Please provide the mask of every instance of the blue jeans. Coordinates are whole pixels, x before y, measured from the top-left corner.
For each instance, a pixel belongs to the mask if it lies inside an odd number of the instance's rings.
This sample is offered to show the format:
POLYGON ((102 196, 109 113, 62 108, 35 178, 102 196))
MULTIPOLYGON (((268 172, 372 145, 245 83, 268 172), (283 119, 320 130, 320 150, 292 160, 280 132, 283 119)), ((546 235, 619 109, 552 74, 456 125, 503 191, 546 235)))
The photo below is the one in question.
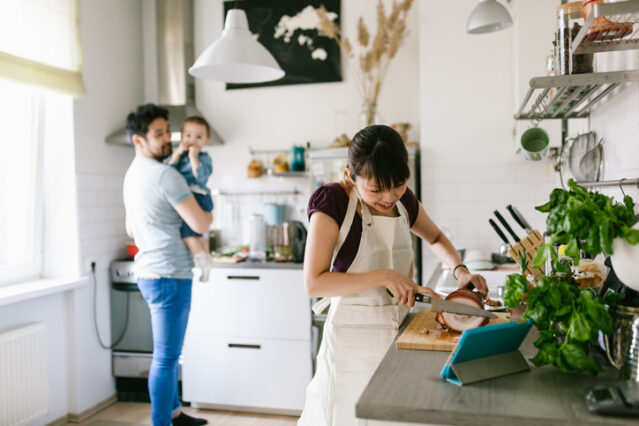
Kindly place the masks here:
POLYGON ((152 326, 153 342, 153 355, 148 380, 148 385, 151 402, 151 411, 153 426, 163 426, 172 424, 172 416, 180 412, 181 408, 178 393, 178 360, 182 350, 187 325, 191 302, 192 279, 173 279, 169 278, 153 279, 138 278, 138 286, 150 309, 152 326))

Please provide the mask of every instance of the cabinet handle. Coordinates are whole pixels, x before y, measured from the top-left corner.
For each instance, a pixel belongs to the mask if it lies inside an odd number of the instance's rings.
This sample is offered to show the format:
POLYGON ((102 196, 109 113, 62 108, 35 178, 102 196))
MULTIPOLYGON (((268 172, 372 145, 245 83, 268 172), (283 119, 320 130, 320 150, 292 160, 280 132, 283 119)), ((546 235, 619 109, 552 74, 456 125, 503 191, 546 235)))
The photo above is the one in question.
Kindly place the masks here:
POLYGON ((228 343, 228 347, 230 348, 234 348, 253 349, 261 349, 261 345, 253 344, 242 344, 228 343))
POLYGON ((227 279, 232 280, 259 280, 260 278, 259 276, 241 275, 227 275, 227 279))

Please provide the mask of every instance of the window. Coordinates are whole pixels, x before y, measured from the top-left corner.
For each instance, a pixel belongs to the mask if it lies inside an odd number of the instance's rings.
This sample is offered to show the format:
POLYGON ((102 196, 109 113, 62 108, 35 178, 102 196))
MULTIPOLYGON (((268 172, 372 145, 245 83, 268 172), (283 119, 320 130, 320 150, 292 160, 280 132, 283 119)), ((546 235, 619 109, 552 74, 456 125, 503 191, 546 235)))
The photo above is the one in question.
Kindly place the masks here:
MULTIPOLYGON (((60 139, 65 132, 58 132, 54 130, 62 125, 70 126, 72 122, 72 101, 70 96, 43 90, 5 80, 0 80, 0 116, 3 124, 2 139, 3 153, 0 158, 0 282, 4 283, 39 278, 42 266, 42 238, 44 171, 46 164, 43 158, 45 151, 54 153, 56 149, 45 149, 69 143, 60 139)), ((56 160, 49 158, 47 162, 56 160)))
POLYGON ((79 24, 79 0, 2 0, 0 4, 0 111, 2 130, 0 165, 0 284, 38 278, 52 260, 43 263, 42 248, 47 232, 58 227, 43 225, 47 215, 61 211, 55 204, 66 205, 55 190, 55 185, 68 186, 68 181, 60 178, 59 170, 69 162, 68 148, 72 142, 72 97, 82 97, 85 92, 81 69, 82 63, 79 24))

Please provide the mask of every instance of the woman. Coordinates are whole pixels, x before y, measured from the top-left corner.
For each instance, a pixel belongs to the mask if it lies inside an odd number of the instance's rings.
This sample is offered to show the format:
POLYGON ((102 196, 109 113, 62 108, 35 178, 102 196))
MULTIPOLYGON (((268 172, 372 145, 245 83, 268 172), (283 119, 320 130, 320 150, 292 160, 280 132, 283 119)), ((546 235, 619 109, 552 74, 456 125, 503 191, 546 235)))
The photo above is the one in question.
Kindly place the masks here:
POLYGON ((415 293, 424 293, 438 298, 431 289, 419 286, 412 280, 414 256, 410 231, 427 241, 435 254, 453 270, 461 288, 472 285, 485 295, 488 288, 483 277, 470 273, 462 263, 454 247, 428 216, 417 198, 406 186, 409 175, 407 151, 399 134, 388 126, 372 125, 358 132, 351 142, 345 179, 341 182, 320 187, 310 198, 308 212, 310 217, 304 268, 305 283, 309 297, 331 297, 331 303, 324 329, 322 344, 318 354, 316 374, 307 389, 305 406, 299 425, 339 426, 356 424, 355 404, 379 363, 396 336, 398 328, 414 303, 415 293))

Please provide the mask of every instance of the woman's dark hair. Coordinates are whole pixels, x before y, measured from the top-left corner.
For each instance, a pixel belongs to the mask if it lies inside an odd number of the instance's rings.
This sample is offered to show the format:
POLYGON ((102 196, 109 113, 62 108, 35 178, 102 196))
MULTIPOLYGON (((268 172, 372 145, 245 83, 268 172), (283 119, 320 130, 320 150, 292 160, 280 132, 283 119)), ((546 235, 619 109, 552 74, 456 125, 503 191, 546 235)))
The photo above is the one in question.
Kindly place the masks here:
POLYGON ((348 168, 353 178, 361 176, 366 179, 374 179, 378 190, 387 191, 406 182, 411 174, 408 165, 408 154, 401 136, 391 127, 384 125, 373 125, 360 130, 353 138, 348 151, 348 168))
POLYGON ((205 127, 206 131, 207 137, 210 137, 210 126, 206 119, 202 117, 198 116, 191 116, 187 118, 183 121, 182 128, 182 132, 184 127, 184 126, 187 122, 191 122, 199 124, 205 127))
POLYGON ((126 119, 126 129, 130 140, 133 135, 145 137, 148 131, 149 124, 159 117, 163 118, 168 121, 168 111, 165 109, 150 103, 143 105, 137 107, 136 111, 129 113, 126 119))

